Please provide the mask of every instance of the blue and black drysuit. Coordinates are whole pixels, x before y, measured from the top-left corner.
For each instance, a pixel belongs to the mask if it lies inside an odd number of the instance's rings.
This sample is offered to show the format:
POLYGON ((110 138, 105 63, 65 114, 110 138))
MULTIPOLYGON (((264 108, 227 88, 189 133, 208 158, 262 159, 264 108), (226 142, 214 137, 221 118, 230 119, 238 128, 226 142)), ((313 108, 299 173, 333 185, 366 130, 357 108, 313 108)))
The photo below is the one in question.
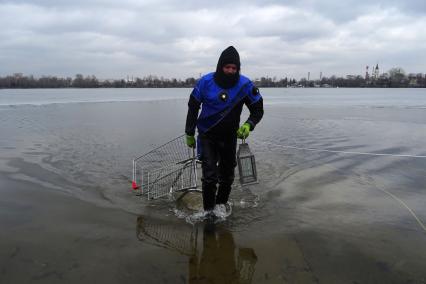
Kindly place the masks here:
MULTIPOLYGON (((256 125, 261 119, 263 115, 263 100, 258 90, 248 78, 239 74, 232 87, 228 88, 221 87, 215 79, 215 73, 213 72, 202 77, 196 84, 190 96, 188 104, 188 110, 185 133, 194 137, 196 126, 198 130, 197 148, 201 149, 200 158, 202 162, 202 180, 203 200, 204 210, 212 210, 216 204, 225 204, 228 200, 234 178, 234 171, 236 164, 236 157, 237 131, 239 127, 241 113, 244 104, 249 108, 250 115, 246 122, 250 124, 250 130, 254 129, 256 125), (198 116, 200 105, 202 108, 200 115, 198 116), (220 185, 217 191, 217 184, 220 185)), ((216 73, 221 71, 223 63, 220 59, 216 73)))

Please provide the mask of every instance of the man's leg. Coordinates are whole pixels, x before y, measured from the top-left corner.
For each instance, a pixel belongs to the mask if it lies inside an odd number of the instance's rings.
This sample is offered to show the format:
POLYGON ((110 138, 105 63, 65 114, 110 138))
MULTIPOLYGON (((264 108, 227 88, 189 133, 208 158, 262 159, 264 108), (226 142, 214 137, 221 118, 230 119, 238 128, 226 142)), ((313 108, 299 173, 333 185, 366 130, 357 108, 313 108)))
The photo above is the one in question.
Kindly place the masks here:
POLYGON ((200 135, 200 140, 202 151, 201 155, 202 167, 202 184, 203 206, 205 211, 214 209, 217 188, 218 176, 218 169, 217 165, 218 159, 218 152, 217 145, 214 140, 204 135, 200 135))
POLYGON ((236 149, 237 137, 230 137, 224 140, 220 145, 219 152, 219 186, 218 193, 216 199, 216 204, 226 204, 228 200, 231 190, 234 179, 235 174, 234 173, 236 165, 236 149))

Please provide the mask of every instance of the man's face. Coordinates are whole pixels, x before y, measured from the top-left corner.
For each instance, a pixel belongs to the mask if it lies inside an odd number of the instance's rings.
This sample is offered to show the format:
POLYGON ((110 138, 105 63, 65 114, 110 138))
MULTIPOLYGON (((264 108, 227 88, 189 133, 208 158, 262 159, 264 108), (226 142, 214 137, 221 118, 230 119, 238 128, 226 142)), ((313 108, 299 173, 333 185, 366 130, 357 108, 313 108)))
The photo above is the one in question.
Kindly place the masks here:
POLYGON ((223 67, 223 71, 225 75, 230 76, 231 76, 237 73, 237 68, 236 64, 227 64, 223 67))

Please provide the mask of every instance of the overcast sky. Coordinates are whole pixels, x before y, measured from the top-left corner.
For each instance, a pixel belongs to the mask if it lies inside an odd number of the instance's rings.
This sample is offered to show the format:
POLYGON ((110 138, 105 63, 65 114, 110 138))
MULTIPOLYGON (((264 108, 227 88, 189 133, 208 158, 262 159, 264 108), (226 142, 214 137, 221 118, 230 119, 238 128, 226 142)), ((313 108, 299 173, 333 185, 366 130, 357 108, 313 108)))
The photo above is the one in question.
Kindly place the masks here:
POLYGON ((400 65, 406 72, 426 73, 426 0, 327 0, 253 1, 223 0, 209 1, 133 0, 76 0, 72 1, 50 0, 0 0, 0 76, 20 72, 37 76, 46 75, 73 76, 77 73, 95 75, 99 78, 123 78, 128 75, 142 77, 150 74, 172 78, 196 77, 214 70, 221 51, 229 45, 234 45, 240 53, 243 73, 254 79, 261 76, 294 77, 298 79, 311 73, 311 79, 317 78, 322 70, 324 76, 355 74, 364 74, 366 65, 372 66, 377 63, 383 72, 400 65))

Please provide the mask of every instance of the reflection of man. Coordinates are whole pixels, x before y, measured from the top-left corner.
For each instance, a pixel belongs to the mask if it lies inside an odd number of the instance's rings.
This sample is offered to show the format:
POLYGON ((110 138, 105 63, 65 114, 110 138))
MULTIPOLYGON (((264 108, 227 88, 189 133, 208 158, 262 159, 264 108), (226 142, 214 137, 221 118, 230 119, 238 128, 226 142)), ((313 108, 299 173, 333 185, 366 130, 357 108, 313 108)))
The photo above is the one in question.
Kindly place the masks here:
POLYGON ((201 150, 202 172, 203 177, 202 182, 203 204, 205 211, 212 215, 212 210, 226 211, 225 205, 228 200, 234 178, 236 147, 237 138, 246 138, 263 116, 263 100, 258 90, 248 78, 240 74, 240 60, 238 52, 234 47, 230 46, 222 52, 217 65, 216 72, 210 73, 199 79, 190 96, 185 131, 187 135, 187 146, 195 147, 195 130, 197 126, 199 137, 198 146, 201 150), (244 103, 248 108, 251 114, 243 125, 239 128, 240 117, 244 103), (197 115, 201 106, 202 108, 200 116, 197 115))
POLYGON ((255 265, 257 261, 257 257, 253 249, 249 248, 237 248, 232 233, 225 228, 216 228, 215 224, 205 224, 203 228, 202 249, 199 254, 197 246, 197 232, 199 227, 195 226, 187 226, 173 222, 150 219, 140 216, 137 220, 137 229, 136 227, 137 238, 141 241, 189 256, 189 283, 251 283, 255 265))
POLYGON ((236 247, 232 233, 224 228, 216 230, 213 224, 206 224, 204 228, 203 241, 203 248, 199 262, 196 254, 190 258, 190 283, 250 283, 254 272, 254 266, 257 260, 256 256, 253 249, 241 248, 238 251, 238 257, 235 258, 236 247))

